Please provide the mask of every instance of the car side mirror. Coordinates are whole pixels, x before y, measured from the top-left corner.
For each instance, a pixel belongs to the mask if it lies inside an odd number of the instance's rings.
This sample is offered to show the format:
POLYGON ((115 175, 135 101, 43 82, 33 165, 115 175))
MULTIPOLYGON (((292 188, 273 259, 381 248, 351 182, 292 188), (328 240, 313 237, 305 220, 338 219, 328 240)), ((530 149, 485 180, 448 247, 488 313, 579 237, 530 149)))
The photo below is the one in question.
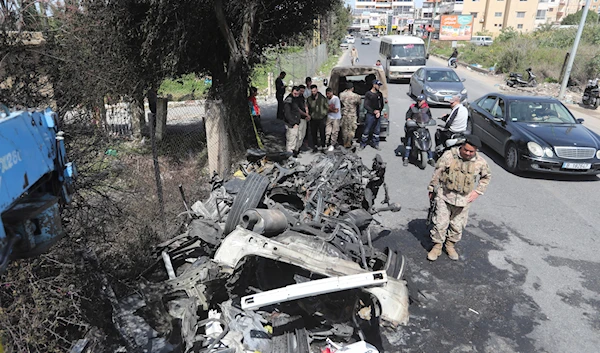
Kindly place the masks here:
POLYGON ((426 54, 426 58, 425 56, 426 60, 428 60, 430 55, 428 54, 426 54))
POLYGON ((585 121, 584 120, 583 118, 579 118, 577 119, 576 119, 579 124, 581 124, 585 121))
POLYGON ((493 120, 497 122, 504 122, 504 119, 499 117, 494 117, 493 120))
POLYGON ((461 81, 461 82, 465 82, 466 80, 466 78, 462 78, 461 81))
POLYGON ((324 86, 328 86, 329 81, 327 80, 329 79, 324 79, 323 82, 324 86))

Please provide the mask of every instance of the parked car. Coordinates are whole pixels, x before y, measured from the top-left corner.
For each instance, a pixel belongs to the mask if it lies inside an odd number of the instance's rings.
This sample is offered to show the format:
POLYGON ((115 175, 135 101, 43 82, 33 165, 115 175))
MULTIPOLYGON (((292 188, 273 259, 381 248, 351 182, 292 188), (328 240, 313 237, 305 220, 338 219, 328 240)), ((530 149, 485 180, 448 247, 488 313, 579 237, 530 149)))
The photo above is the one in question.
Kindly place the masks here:
POLYGON ((371 38, 369 37, 363 37, 361 40, 361 45, 370 45, 371 41, 371 38))
POLYGON ((530 96, 512 96, 495 93, 490 93, 469 104, 469 114, 473 124, 472 130, 484 143, 504 157, 507 170, 514 172, 521 170, 569 174, 600 174, 600 136, 582 125, 583 119, 576 119, 570 111, 559 101, 553 98, 530 96))
POLYGON ((344 49, 348 49, 349 48, 349 44, 347 40, 345 38, 340 44, 340 48, 344 49))
POLYGON ((347 38, 347 42, 350 44, 354 44, 355 42, 355 38, 351 36, 347 38))
POLYGON ((472 36, 471 40, 470 42, 476 45, 483 46, 489 46, 493 44, 493 40, 492 37, 488 36, 472 36))
POLYGON ((468 100, 467 91, 463 83, 466 79, 461 79, 452 68, 442 68, 424 67, 419 69, 411 76, 409 86, 409 92, 411 96, 417 96, 421 94, 426 96, 428 104, 433 105, 450 105, 449 101, 452 96, 461 95, 461 102, 468 100))
MULTIPOLYGON (((362 131, 366 115, 366 110, 363 106, 365 93, 372 88, 371 79, 366 77, 370 75, 383 83, 380 90, 382 92, 385 102, 382 114, 383 118, 381 124, 380 139, 385 140, 389 134, 389 120, 388 89, 387 82, 385 78, 385 73, 381 67, 361 65, 353 66, 339 66, 332 69, 329 81, 324 84, 332 89, 334 94, 337 95, 345 90, 346 83, 350 82, 354 84, 354 92, 362 96, 363 100, 360 105, 358 119, 358 127, 357 131, 362 131)), ((360 136, 358 133, 356 136, 360 136)))

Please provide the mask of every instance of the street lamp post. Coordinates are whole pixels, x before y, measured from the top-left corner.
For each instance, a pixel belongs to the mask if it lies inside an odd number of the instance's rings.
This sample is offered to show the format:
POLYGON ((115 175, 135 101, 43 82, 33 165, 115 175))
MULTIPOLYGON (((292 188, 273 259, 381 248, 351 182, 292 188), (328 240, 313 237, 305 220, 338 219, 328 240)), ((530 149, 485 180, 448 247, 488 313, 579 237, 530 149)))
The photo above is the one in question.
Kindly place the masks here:
MULTIPOLYGON (((432 27, 435 28, 434 25, 434 21, 436 14, 437 9, 437 5, 438 1, 436 0, 434 0, 434 7, 432 15, 431 24, 432 27)), ((426 52, 428 56, 429 52, 429 51, 432 34, 434 32, 429 32, 428 39, 427 48, 426 52)), ((587 0, 589 1, 591 0, 587 0)))

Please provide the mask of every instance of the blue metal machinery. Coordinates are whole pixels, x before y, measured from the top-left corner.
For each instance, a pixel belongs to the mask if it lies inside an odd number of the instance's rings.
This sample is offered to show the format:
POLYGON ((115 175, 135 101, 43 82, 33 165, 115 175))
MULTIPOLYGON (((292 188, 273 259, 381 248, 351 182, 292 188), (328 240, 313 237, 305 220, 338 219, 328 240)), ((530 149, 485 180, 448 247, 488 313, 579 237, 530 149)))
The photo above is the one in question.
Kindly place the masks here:
POLYGON ((36 256, 44 252, 64 235, 60 217, 60 206, 70 202, 76 173, 75 166, 67 161, 63 133, 58 130, 56 114, 49 109, 45 111, 10 111, 4 106, 0 104, 0 274, 4 271, 10 259, 36 256))

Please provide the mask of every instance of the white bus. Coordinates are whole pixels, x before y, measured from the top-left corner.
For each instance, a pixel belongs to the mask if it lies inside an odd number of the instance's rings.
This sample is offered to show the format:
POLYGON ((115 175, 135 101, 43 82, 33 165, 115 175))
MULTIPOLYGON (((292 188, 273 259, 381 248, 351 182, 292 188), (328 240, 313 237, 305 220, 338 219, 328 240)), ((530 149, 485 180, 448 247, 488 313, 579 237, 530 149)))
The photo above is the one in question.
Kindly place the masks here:
POLYGON ((388 82, 392 80, 405 79, 410 78, 415 71, 426 65, 426 58, 424 41, 420 38, 411 36, 397 35, 389 35, 381 38, 379 53, 382 61, 388 82))

